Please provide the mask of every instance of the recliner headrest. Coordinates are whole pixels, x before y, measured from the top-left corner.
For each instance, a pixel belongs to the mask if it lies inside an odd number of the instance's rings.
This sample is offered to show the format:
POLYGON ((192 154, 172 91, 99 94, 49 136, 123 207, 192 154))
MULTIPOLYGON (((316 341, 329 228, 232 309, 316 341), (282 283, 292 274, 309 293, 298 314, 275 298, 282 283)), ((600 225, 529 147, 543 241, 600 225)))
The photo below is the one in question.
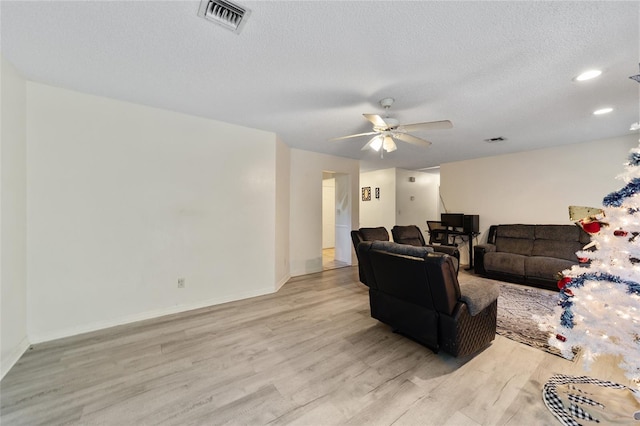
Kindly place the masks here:
POLYGON ((420 258, 424 258, 428 253, 433 253, 434 251, 432 247, 420 246, 416 246, 403 244, 399 244, 394 242, 382 241, 375 241, 371 243, 371 249, 377 250, 386 251, 390 253, 420 258))

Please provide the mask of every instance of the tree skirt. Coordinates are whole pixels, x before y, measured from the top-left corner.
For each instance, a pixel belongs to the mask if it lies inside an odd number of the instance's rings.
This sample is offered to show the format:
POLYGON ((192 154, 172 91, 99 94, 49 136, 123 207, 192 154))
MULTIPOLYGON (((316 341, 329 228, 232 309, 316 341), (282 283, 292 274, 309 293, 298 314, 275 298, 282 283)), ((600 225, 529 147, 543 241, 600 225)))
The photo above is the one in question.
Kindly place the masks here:
POLYGON ((586 376, 571 376, 558 374, 551 377, 543 387, 542 395, 544 403, 554 416, 565 426, 573 426, 603 424, 640 424, 640 395, 635 391, 623 385, 586 376))

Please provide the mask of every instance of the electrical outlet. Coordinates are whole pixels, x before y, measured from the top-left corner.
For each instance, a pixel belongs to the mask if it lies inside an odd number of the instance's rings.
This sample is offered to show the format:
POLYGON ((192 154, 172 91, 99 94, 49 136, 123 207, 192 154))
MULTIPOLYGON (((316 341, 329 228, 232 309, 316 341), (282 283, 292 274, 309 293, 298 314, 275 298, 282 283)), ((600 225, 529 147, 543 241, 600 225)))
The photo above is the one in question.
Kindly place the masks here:
POLYGON ((178 288, 185 288, 185 278, 178 278, 177 285, 178 288))

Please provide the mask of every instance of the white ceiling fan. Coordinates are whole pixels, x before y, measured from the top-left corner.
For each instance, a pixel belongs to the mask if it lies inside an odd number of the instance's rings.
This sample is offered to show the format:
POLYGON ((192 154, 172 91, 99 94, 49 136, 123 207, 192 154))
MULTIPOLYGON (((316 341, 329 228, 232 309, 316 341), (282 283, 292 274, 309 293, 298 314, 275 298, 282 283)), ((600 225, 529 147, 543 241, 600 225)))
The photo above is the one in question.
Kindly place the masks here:
POLYGON ((375 114, 363 114, 363 116, 373 124, 373 131, 330 139, 332 141, 371 135, 375 135, 367 144, 363 146, 362 151, 371 148, 377 152, 382 148, 381 156, 384 151, 389 152, 395 151, 397 148, 395 140, 401 141, 424 147, 431 146, 431 142, 417 137, 410 134, 408 132, 423 130, 448 129, 453 127, 452 122, 448 120, 425 122, 401 125, 397 119, 389 117, 389 109, 394 102, 394 98, 385 98, 379 101, 380 105, 385 108, 385 118, 375 114))

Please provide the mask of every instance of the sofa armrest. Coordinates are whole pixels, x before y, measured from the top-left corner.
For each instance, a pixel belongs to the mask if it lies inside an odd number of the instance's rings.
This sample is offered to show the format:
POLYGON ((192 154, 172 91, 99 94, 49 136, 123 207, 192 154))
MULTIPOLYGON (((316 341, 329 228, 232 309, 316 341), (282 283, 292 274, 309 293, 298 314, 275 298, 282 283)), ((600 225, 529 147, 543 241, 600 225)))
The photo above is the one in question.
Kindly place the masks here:
POLYGON ((483 310, 497 299, 499 295, 499 288, 497 284, 489 282, 483 282, 473 281, 471 282, 463 282, 459 283, 461 295, 460 299, 467 304, 471 316, 474 316, 483 310))
POLYGON ((495 244, 486 243, 484 244, 475 245, 474 247, 474 251, 482 251, 483 253, 496 251, 496 247, 495 244))
POLYGON ((474 246, 474 272, 477 274, 487 274, 484 266, 484 255, 487 253, 496 251, 496 247, 494 244, 486 243, 487 244, 482 244, 474 246))

